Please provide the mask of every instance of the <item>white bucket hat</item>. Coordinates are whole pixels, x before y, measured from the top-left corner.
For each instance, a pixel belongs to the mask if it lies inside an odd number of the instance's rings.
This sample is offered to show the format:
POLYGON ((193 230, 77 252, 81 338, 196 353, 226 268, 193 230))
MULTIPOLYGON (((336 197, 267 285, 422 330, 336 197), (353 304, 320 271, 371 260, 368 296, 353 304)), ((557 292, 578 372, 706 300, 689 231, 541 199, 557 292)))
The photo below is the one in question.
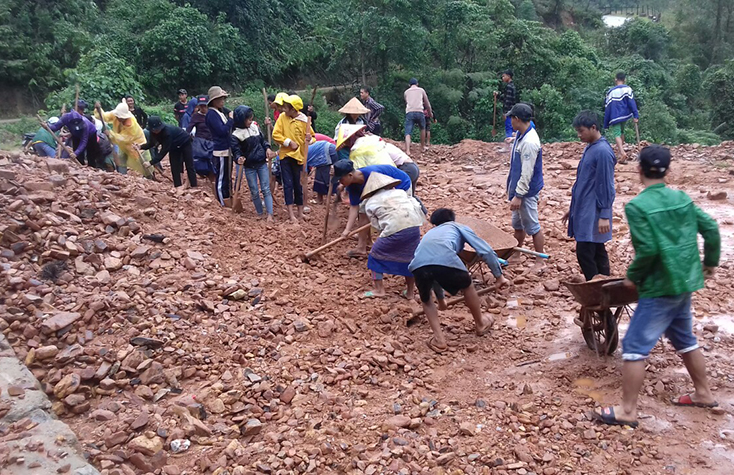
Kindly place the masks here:
POLYGON ((129 108, 126 102, 120 102, 112 112, 115 117, 119 119, 125 119, 132 118, 133 114, 129 110, 129 108))

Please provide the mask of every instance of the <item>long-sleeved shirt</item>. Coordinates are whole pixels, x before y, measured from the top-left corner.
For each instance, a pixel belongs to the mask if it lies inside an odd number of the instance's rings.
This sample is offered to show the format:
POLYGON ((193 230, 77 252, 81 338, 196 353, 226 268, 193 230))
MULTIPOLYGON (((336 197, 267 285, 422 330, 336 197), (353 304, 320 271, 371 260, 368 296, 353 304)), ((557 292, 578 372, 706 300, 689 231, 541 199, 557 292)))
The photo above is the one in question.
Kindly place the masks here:
POLYGON ((104 122, 112 124, 112 129, 109 133, 111 142, 121 148, 129 151, 133 144, 141 145, 146 143, 144 132, 134 117, 130 119, 127 125, 123 124, 112 112, 103 112, 103 118, 104 122))
POLYGON ((135 107, 131 112, 142 129, 145 129, 147 126, 148 115, 143 109, 139 107, 135 107))
POLYGON ((507 114, 517 102, 517 92, 514 84, 511 80, 510 82, 506 83, 505 89, 502 95, 503 109, 504 113, 507 114))
POLYGON ((521 136, 519 133, 512 147, 510 169, 507 182, 508 199, 512 200, 516 196, 523 198, 536 196, 543 187, 542 156, 542 149, 539 137, 532 123, 529 128, 521 136))
POLYGON ((247 168, 256 168, 267 162, 267 152, 270 148, 270 145, 265 138, 257 124, 252 122, 249 128, 235 128, 232 134, 233 138, 233 148, 232 146, 233 157, 235 161, 242 157, 244 158, 244 166, 247 168))
POLYGON ((639 118, 639 114, 632 90, 628 85, 619 85, 610 89, 607 93, 605 103, 604 129, 609 127, 609 126, 625 122, 633 118, 639 118))
POLYGON ((68 129, 71 135, 78 143, 77 147, 74 151, 75 155, 80 156, 86 149, 90 140, 96 140, 96 128, 94 124, 76 111, 72 111, 63 114, 59 121, 49 127, 54 133, 64 127, 68 129))
MULTIPOLYGON (((306 158, 305 138, 307 123, 307 118, 304 113, 299 113, 296 118, 290 118, 285 114, 281 114, 276 122, 273 132, 273 140, 281 145, 280 158, 282 160, 289 157, 295 159, 298 164, 303 165, 306 158), (296 143, 298 147, 295 151, 289 147, 291 143, 296 143)), ((315 134, 312 128, 310 132, 312 136, 315 134)))
POLYGON ((714 268, 719 264, 721 241, 717 223, 693 203, 690 197, 684 192, 667 188, 664 182, 647 187, 628 203, 625 207, 631 238, 635 251, 635 257, 627 271, 627 278, 636 284, 640 298, 649 298, 678 295, 702 289, 704 282, 698 246, 697 235, 701 234, 704 239, 704 254, 703 265, 714 268))
POLYGON ((373 165, 385 165, 396 166, 387 151, 386 142, 379 137, 374 135, 367 135, 358 138, 349 151, 349 158, 354 164, 355 169, 373 165))
POLYGON ((577 177, 572 189, 568 226, 568 235, 578 242, 586 242, 603 243, 612 239, 611 223, 612 217, 612 206, 616 195, 614 177, 614 169, 616 161, 614 152, 606 139, 602 137, 585 148, 577 169, 577 177), (610 220, 610 230, 603 234, 599 234, 598 223, 600 219, 610 220))
POLYGON ((224 113, 213 108, 209 108, 205 118, 205 122, 210 131, 214 145, 214 152, 215 156, 220 156, 229 153, 230 145, 230 135, 234 124, 233 119, 228 117, 224 113))
POLYGON ((427 109, 432 115, 432 108, 425 90, 416 85, 413 85, 404 92, 404 97, 406 104, 406 113, 415 112, 423 113, 427 109))
POLYGON ((366 200, 365 213, 370 220, 372 227, 380 232, 379 237, 384 238, 408 228, 422 226, 425 220, 425 216, 418 201, 403 190, 397 189, 380 190, 366 200))
POLYGON ((53 148, 56 148, 58 144, 53 135, 44 128, 42 126, 35 134, 32 144, 36 144, 42 142, 53 148))
POLYGON ((159 144, 161 145, 161 150, 151 162, 154 165, 160 162, 167 153, 172 149, 177 149, 182 147, 191 141, 190 135, 181 128, 169 124, 165 124, 159 133, 151 133, 151 140, 141 146, 141 150, 147 150, 159 144))
POLYGON ((474 233, 472 229, 464 225, 452 221, 440 225, 428 231, 423 237, 415 252, 414 258, 409 265, 409 270, 412 272, 421 267, 431 265, 438 265, 461 270, 468 270, 458 255, 463 249, 465 244, 469 244, 481 259, 486 262, 494 276, 498 277, 502 275, 501 266, 496 254, 489 244, 474 233))
POLYGON ((367 114, 366 113, 367 131, 374 132, 376 126, 380 124, 379 118, 383 111, 384 111, 385 107, 377 102, 371 97, 370 97, 364 102, 364 106, 371 111, 367 114))
POLYGON ((350 200, 350 205, 355 206, 359 205, 362 200, 361 196, 368 179, 371 173, 376 172, 380 173, 401 181, 395 188, 403 190, 411 195, 412 186, 410 178, 407 174, 391 164, 392 165, 375 165, 358 168, 364 177, 364 184, 353 183, 346 187, 350 200))

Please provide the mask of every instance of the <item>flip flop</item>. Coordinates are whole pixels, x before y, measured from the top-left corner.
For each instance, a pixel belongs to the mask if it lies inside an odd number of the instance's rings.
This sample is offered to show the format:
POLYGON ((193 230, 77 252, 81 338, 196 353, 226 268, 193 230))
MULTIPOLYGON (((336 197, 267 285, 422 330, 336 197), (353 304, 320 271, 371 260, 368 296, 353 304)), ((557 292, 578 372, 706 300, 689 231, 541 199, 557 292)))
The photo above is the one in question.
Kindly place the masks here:
POLYGON ((614 408, 612 407, 603 407, 601 413, 594 411, 590 413, 592 419, 605 424, 609 425, 628 426, 632 428, 637 428, 639 424, 638 421, 626 421, 618 420, 615 415, 614 408))
POLYGON ((363 295, 364 298, 384 298, 387 296, 385 295, 375 295, 373 291, 366 291, 363 295))
POLYGON ((676 399, 672 399, 671 403, 676 406, 683 406, 705 408, 711 408, 718 407, 718 402, 708 403, 702 403, 693 401, 689 393, 676 399))
POLYGON ((426 343, 429 348, 435 352, 441 354, 448 350, 448 346, 446 347, 440 347, 435 344, 435 337, 431 337, 426 343))

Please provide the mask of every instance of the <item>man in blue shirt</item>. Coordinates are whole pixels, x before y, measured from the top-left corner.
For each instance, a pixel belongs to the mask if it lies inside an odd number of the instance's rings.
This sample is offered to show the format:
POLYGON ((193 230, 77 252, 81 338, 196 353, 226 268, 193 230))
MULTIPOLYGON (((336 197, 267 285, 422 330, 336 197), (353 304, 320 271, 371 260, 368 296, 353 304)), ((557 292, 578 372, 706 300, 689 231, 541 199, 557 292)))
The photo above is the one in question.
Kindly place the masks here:
POLYGON ((563 223, 568 222, 568 235, 576 240, 576 257, 587 281, 593 279, 597 274, 610 275, 609 258, 604 243, 612 239, 612 207, 616 193, 614 186, 614 166, 616 162, 612 148, 599 130, 599 117, 593 111, 581 111, 572 122, 581 141, 587 144, 576 172, 576 182, 571 190, 571 206, 563 218, 563 223))
POLYGON ((577 169, 577 179, 573 186, 570 208, 563 218, 564 223, 568 222, 568 235, 576 240, 576 251, 578 262, 587 281, 599 274, 609 276, 610 272, 609 258, 604 243, 611 240, 612 207, 616 195, 614 178, 615 156, 612 148, 606 139, 601 136, 598 116, 593 111, 581 111, 572 122, 581 141, 587 144, 577 169))
MULTIPOLYGON (((493 249, 467 226, 456 223, 454 210, 441 208, 432 213, 430 221, 435 227, 426 233, 417 248, 413 259, 409 265, 409 270, 413 273, 424 310, 434 335, 427 343, 430 348, 439 353, 445 351, 448 347, 440 326, 437 308, 432 299, 431 292, 436 285, 452 294, 462 292, 474 318, 477 336, 482 336, 490 330, 494 322, 490 316, 483 316, 481 312, 481 301, 473 285, 471 275, 458 255, 463 249, 465 244, 469 244, 476 252, 479 257, 486 262, 496 279, 495 284, 499 288, 510 283, 503 276, 499 261, 493 249)), ((438 295, 440 307, 445 308, 442 295, 438 295)))
POLYGON ((624 124, 632 118, 635 124, 639 119, 639 114, 633 92, 630 86, 625 84, 626 76, 622 71, 616 74, 615 86, 609 89, 606 94, 605 105, 604 128, 608 130, 608 134, 615 139, 620 155, 619 163, 625 163, 627 159, 627 155, 624 149, 624 124))
MULTIPOLYGON (((410 177, 404 172, 393 165, 372 165, 354 170, 354 163, 350 160, 341 159, 334 164, 334 175, 346 189, 351 205, 347 223, 342 236, 346 237, 361 216, 360 224, 367 224, 366 215, 359 213, 362 192, 371 172, 378 172, 401 181, 395 188, 404 190, 412 197, 412 187, 410 177)), ((367 257, 366 247, 370 236, 370 229, 359 233, 357 248, 346 253, 350 257, 367 257)))

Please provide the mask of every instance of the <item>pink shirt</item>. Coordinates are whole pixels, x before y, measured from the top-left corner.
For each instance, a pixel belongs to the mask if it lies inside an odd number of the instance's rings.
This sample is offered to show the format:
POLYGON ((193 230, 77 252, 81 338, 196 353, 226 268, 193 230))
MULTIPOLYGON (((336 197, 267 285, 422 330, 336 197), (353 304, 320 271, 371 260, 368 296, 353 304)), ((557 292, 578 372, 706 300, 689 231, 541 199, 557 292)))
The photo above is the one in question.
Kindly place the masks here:
POLYGON ((406 113, 415 112, 423 113, 425 109, 432 113, 432 109, 425 90, 415 85, 409 88, 404 92, 404 96, 406 103, 406 113))

